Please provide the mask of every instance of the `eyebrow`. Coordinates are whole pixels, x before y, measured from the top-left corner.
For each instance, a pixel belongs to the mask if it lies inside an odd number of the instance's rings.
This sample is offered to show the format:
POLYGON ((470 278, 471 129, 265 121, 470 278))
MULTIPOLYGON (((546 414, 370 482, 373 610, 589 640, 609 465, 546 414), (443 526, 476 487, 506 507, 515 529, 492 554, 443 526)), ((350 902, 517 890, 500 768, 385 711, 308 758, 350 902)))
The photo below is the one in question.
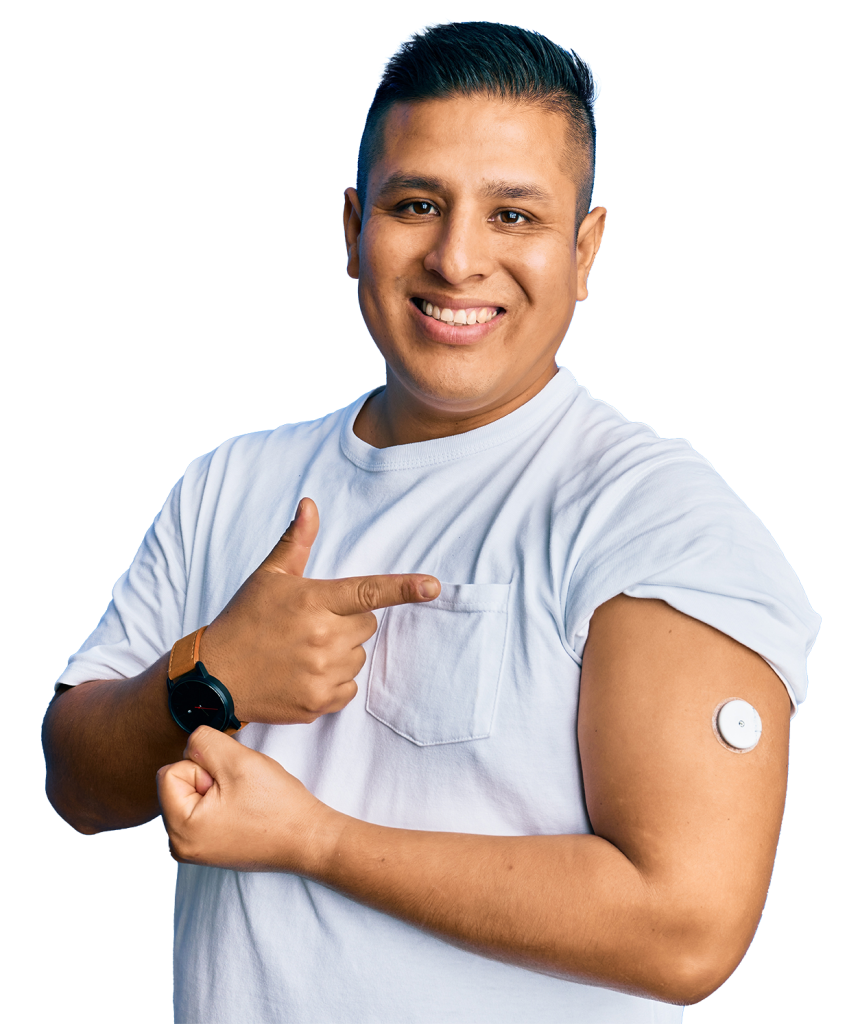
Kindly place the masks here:
POLYGON ((388 198, 396 193, 404 191, 431 192, 441 193, 445 188, 439 178, 398 174, 393 174, 383 183, 379 190, 378 198, 388 198))
POLYGON ((551 198, 544 188, 533 182, 513 182, 494 180, 486 183, 483 192, 486 198, 514 200, 524 199, 545 201, 551 198))
MULTIPOLYGON (((484 183, 482 191, 484 198, 504 200, 531 200, 546 201, 551 198, 544 188, 533 182, 514 182, 499 180, 491 180, 484 183)), ((445 193, 446 189, 441 179, 425 176, 400 174, 394 173, 380 187, 378 198, 388 198, 397 193, 405 191, 445 193)))

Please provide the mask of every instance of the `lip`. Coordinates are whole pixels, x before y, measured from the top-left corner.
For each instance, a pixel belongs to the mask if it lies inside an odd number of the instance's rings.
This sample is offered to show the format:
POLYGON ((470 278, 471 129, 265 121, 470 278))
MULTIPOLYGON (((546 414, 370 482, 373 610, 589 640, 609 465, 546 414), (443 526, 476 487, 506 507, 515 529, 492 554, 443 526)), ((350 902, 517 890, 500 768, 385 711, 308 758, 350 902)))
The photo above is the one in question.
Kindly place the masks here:
POLYGON ((461 299, 455 300, 445 297, 435 297, 430 294, 421 294, 408 302, 413 317, 424 334, 439 343, 456 346, 467 346, 483 340, 504 319, 506 312, 503 307, 485 300, 461 299), (484 307, 495 308, 503 310, 485 324, 464 325, 455 326, 428 316, 419 309, 415 301, 427 300, 441 307, 446 307, 452 310, 484 307))

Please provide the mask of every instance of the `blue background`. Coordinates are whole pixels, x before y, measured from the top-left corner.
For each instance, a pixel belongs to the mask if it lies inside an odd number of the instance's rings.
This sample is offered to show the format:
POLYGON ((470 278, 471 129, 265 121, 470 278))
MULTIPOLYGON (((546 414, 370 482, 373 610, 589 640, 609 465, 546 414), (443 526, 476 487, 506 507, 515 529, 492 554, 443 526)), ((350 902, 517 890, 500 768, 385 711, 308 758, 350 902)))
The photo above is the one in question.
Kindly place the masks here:
MULTIPOLYGON (((4 113, 24 138, 72 187, 87 216, 90 259, 142 319, 145 341, 92 345, 80 337, 10 337, 2 347, 45 397, 4 400, 3 450, 23 474, 22 587, 64 648, 72 651, 88 635, 155 513, 187 462, 232 434, 325 414, 383 380, 384 368, 357 315, 354 289, 343 271, 340 220, 343 188, 354 181, 356 146, 381 61, 417 23, 27 23, 3 22, 6 41, 38 74, 45 99, 4 98, 4 113), (47 545, 60 517, 71 546, 47 545)), ((559 357, 595 392, 666 436, 687 436, 770 527, 825 622, 810 661, 810 696, 792 725, 789 793, 773 881, 758 936, 734 976, 715 995, 685 1012, 685 1021, 849 1021, 860 1016, 860 424, 858 231, 609 231, 598 263, 591 298, 579 307, 559 357)), ((602 81, 595 201, 613 207, 860 207, 860 104, 856 23, 554 23, 539 28, 593 60, 602 81)), ((5 864, 8 878, 111 977, 121 977, 117 948, 156 960, 169 954, 172 864, 5 864)), ((62 1020, 170 1020, 169 990, 123 990, 5 988, 37 1023, 62 1020)))

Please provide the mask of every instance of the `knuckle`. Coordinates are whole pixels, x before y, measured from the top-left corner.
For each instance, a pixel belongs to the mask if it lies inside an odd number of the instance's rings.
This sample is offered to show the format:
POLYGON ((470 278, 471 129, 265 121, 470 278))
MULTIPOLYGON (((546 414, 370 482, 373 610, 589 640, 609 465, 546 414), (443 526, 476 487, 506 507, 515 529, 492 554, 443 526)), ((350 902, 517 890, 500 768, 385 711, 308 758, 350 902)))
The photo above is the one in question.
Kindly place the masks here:
POLYGON ((315 692, 307 697, 309 698, 304 702, 304 711, 314 719, 324 712, 328 702, 325 698, 325 695, 319 692, 315 692))
POLYGON ((360 606, 367 609, 373 608, 378 602, 380 594, 380 589, 377 581, 372 578, 364 578, 359 581, 357 589, 357 596, 360 606))
POLYGON ((367 654, 363 647, 356 648, 355 659, 355 665, 353 675, 357 675, 364 666, 367 660, 367 654))
POLYGON ((351 680, 342 684, 338 689, 338 693, 330 707, 330 712, 340 711, 345 707, 354 699, 358 692, 358 688, 355 680, 351 680))
POLYGON ((318 612, 325 609, 324 592, 320 585, 320 581, 302 579, 299 582, 296 592, 304 607, 310 611, 318 612))
POLYGON ((330 643, 331 637, 330 630, 326 623, 316 620, 308 626, 306 641, 311 647, 325 647, 330 643))
POLYGON ((306 656, 306 669, 309 674, 314 677, 324 676, 327 672, 329 665, 329 659, 327 651, 321 649, 308 652, 306 656))

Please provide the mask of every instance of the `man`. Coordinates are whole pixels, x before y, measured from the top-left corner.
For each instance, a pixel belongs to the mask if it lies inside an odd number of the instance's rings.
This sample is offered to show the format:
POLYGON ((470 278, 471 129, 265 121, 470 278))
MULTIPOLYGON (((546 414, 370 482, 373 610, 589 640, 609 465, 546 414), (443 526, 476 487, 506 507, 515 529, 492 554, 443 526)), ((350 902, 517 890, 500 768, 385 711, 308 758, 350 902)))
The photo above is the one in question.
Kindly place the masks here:
POLYGON ((234 439, 191 465, 148 534, 97 630, 71 661, 44 723, 49 795, 58 812, 83 833, 136 825, 162 812, 179 869, 176 922, 176 1015, 178 1021, 669 1021, 721 984, 743 956, 760 916, 773 863, 785 791, 789 715, 805 692, 805 660, 818 620, 769 534, 700 457, 595 401, 554 361, 600 245, 606 211, 589 209, 594 155, 591 78, 583 63, 542 37, 507 25, 443 25, 411 40, 391 62, 367 118, 356 189, 347 189, 344 216, 348 263, 368 329, 387 362, 386 386, 321 420, 234 439), (752 706, 732 732, 723 709, 737 698, 752 706))

